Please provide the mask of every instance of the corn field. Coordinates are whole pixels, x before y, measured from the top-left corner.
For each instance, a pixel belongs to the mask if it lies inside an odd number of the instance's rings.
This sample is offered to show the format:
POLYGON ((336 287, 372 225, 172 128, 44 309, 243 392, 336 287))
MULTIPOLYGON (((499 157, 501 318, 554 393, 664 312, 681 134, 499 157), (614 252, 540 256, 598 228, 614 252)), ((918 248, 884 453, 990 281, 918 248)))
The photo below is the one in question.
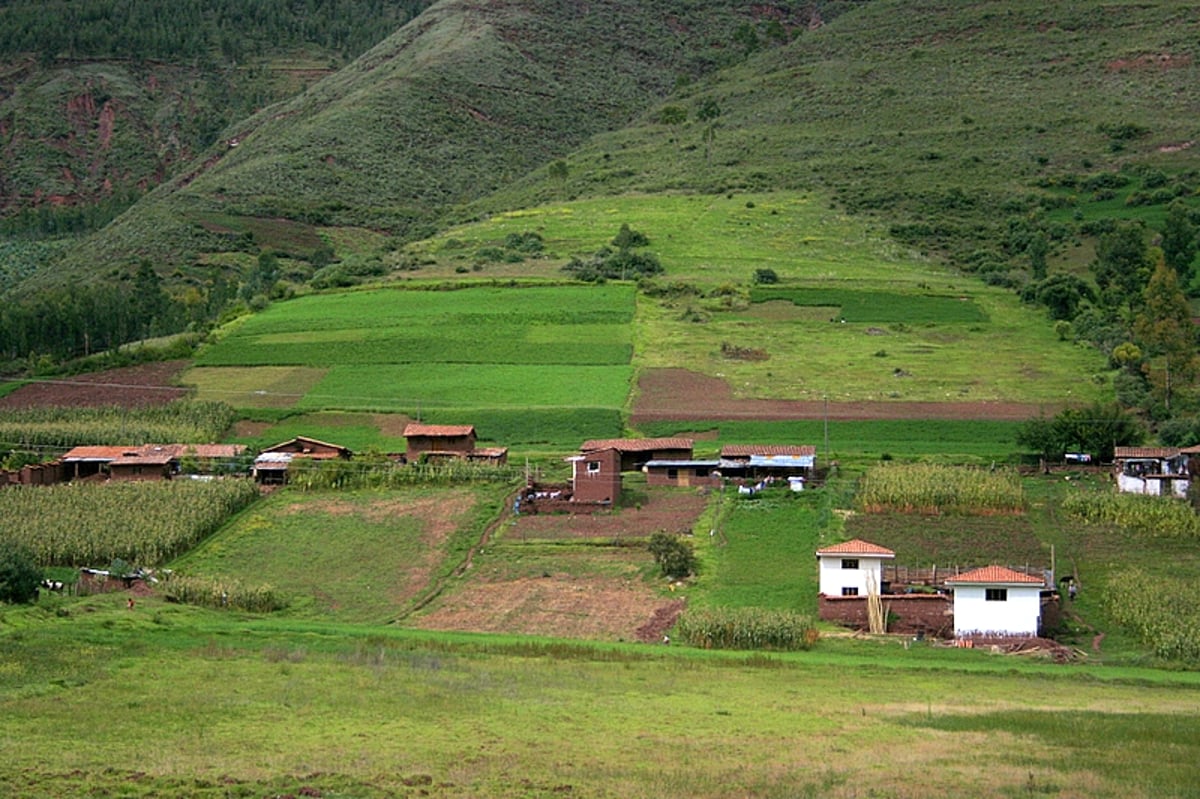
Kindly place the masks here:
POLYGON ((1152 648, 1156 656, 1168 660, 1181 661, 1193 664, 1200 663, 1200 611, 1190 599, 1194 592, 1194 586, 1184 579, 1152 577, 1139 570, 1133 569, 1123 573, 1107 585, 1103 593, 1103 605, 1112 618, 1152 648))
POLYGON ((40 566, 105 566, 117 558, 144 568, 160 565, 191 547, 216 530, 229 517, 259 496, 255 483, 240 478, 206 482, 183 480, 144 482, 73 483, 50 486, 16 486, 0 490, 0 541, 22 543, 32 550, 40 566))
POLYGON ((495 466, 456 460, 445 463, 396 465, 389 461, 373 462, 365 460, 339 461, 317 461, 298 459, 289 466, 289 485, 302 491, 315 491, 335 489, 390 489, 413 485, 460 485, 468 483, 513 482, 520 476, 520 470, 511 466, 495 466))
POLYGON ((1061 510, 1069 518, 1075 521, 1092 524, 1114 524, 1138 535, 1150 537, 1195 538, 1200 536, 1200 519, 1188 503, 1171 498, 1121 493, 1088 493, 1078 492, 1063 499, 1061 510))
POLYGON ((1022 513, 1025 506, 1024 494, 1019 475, 1013 469, 994 470, 932 464, 896 464, 884 463, 871 468, 862 479, 859 490, 858 500, 863 510, 870 513, 895 512, 908 513, 1017 514, 1022 513))
POLYGON ((0 422, 0 449, 37 448, 62 449, 85 445, 109 445, 114 446, 149 443, 204 443, 218 440, 234 421, 235 413, 226 403, 179 401, 160 406, 132 409, 119 407, 87 408, 35 408, 6 411, 0 422))
POLYGON ((682 642, 696 647, 737 650, 766 650, 791 651, 812 649, 819 635, 812 618, 806 615, 785 611, 748 608, 690 609, 681 616, 674 630, 682 642))
POLYGON ((170 600, 182 603, 220 609, 229 609, 260 613, 267 613, 283 609, 288 605, 287 600, 270 586, 247 586, 236 580, 228 580, 212 577, 196 577, 170 573, 162 582, 162 592, 170 600))

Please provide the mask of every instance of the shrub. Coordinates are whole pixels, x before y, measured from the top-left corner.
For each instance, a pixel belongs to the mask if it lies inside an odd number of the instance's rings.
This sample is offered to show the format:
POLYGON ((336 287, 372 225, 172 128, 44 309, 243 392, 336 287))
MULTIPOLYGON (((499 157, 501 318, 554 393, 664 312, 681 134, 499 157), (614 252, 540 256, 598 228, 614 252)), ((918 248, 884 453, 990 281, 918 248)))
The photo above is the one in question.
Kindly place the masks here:
POLYGON ((26 546, 0 540, 0 602, 15 603, 24 603, 32 601, 36 598, 41 577, 33 552, 26 546))
POLYGON ((755 270, 753 278, 753 282, 757 285, 766 285, 778 283, 779 279, 778 274, 772 268, 760 268, 755 270))
POLYGON ((688 542, 680 540, 677 536, 663 532, 657 532, 651 536, 648 546, 649 550, 665 576, 676 578, 686 577, 694 573, 696 565, 696 559, 692 545, 688 542))

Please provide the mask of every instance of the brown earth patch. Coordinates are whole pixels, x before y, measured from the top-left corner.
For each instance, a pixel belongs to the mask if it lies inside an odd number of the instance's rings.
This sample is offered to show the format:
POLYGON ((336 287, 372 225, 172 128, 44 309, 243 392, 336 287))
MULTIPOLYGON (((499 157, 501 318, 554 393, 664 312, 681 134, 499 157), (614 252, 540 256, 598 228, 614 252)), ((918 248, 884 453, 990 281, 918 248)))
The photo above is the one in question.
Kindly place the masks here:
POLYGON ((644 369, 638 381, 638 395, 630 419, 634 426, 648 422, 672 420, 754 420, 775 421, 805 419, 854 420, 925 419, 980 419, 1022 421, 1042 413, 1053 414, 1062 408, 1053 404, 981 401, 969 402, 888 402, 870 401, 836 402, 736 398, 726 381, 680 368, 644 369))
POLYGON ((237 437, 257 437, 274 425, 269 422, 242 420, 235 423, 234 428, 234 432, 237 437))
POLYGON ((189 363, 183 359, 144 364, 71 377, 35 380, 0 399, 0 409, 18 409, 38 407, 89 407, 116 406, 133 408, 163 405, 187 395, 190 390, 177 386, 175 381, 189 363))
POLYGON ((626 507, 614 512, 567 514, 547 514, 523 515, 514 519, 511 528, 505 531, 506 541, 521 541, 527 539, 619 539, 627 537, 646 537, 655 532, 690 533, 707 503, 707 498, 698 492, 682 491, 656 491, 649 494, 639 507, 626 507))
POLYGON ((435 610, 410 622, 423 629, 505 633, 596 640, 621 640, 660 641, 664 631, 672 626, 683 607, 683 600, 658 597, 652 588, 627 577, 590 576, 584 577, 557 574, 545 577, 527 577, 498 581, 474 580, 462 590, 444 598, 435 610))

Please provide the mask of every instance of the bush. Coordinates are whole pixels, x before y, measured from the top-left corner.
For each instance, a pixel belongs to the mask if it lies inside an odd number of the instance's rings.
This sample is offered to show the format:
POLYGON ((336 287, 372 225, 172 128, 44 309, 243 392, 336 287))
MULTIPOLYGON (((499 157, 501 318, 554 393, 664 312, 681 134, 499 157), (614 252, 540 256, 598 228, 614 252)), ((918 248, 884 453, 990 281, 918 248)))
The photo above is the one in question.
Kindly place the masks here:
POLYGON ((761 268, 754 271, 753 282, 758 285, 764 285, 775 284, 779 282, 778 274, 772 268, 761 268))
POLYGON ((694 573, 696 565, 696 559, 693 548, 690 543, 680 540, 677 536, 662 532, 657 532, 652 535, 648 546, 649 550, 665 576, 676 578, 686 577, 694 573))
POLYGON ((15 603, 27 603, 36 599, 41 578, 41 574, 31 550, 20 544, 0 542, 0 602, 15 603))

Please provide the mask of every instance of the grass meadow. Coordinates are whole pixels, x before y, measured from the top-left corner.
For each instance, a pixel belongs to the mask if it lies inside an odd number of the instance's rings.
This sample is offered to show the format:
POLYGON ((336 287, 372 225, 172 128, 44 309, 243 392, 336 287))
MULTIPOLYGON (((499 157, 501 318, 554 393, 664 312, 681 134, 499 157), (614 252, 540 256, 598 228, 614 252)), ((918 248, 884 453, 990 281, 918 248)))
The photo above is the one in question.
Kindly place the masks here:
POLYGON ((242 797, 284 794, 358 797, 435 796, 549 797, 555 795, 652 797, 860 797, 979 796, 1187 797, 1200 774, 1200 685, 1193 675, 1123 669, 1108 676, 958 650, 822 642, 810 653, 763 656, 628 644, 600 645, 542 639, 416 633, 386 628, 257 620, 147 601, 129 612, 120 597, 97 597, 53 615, 44 609, 4 612, 11 631, 0 639, 6 665, 0 675, 0 791, 14 799, 59 795, 242 797))

